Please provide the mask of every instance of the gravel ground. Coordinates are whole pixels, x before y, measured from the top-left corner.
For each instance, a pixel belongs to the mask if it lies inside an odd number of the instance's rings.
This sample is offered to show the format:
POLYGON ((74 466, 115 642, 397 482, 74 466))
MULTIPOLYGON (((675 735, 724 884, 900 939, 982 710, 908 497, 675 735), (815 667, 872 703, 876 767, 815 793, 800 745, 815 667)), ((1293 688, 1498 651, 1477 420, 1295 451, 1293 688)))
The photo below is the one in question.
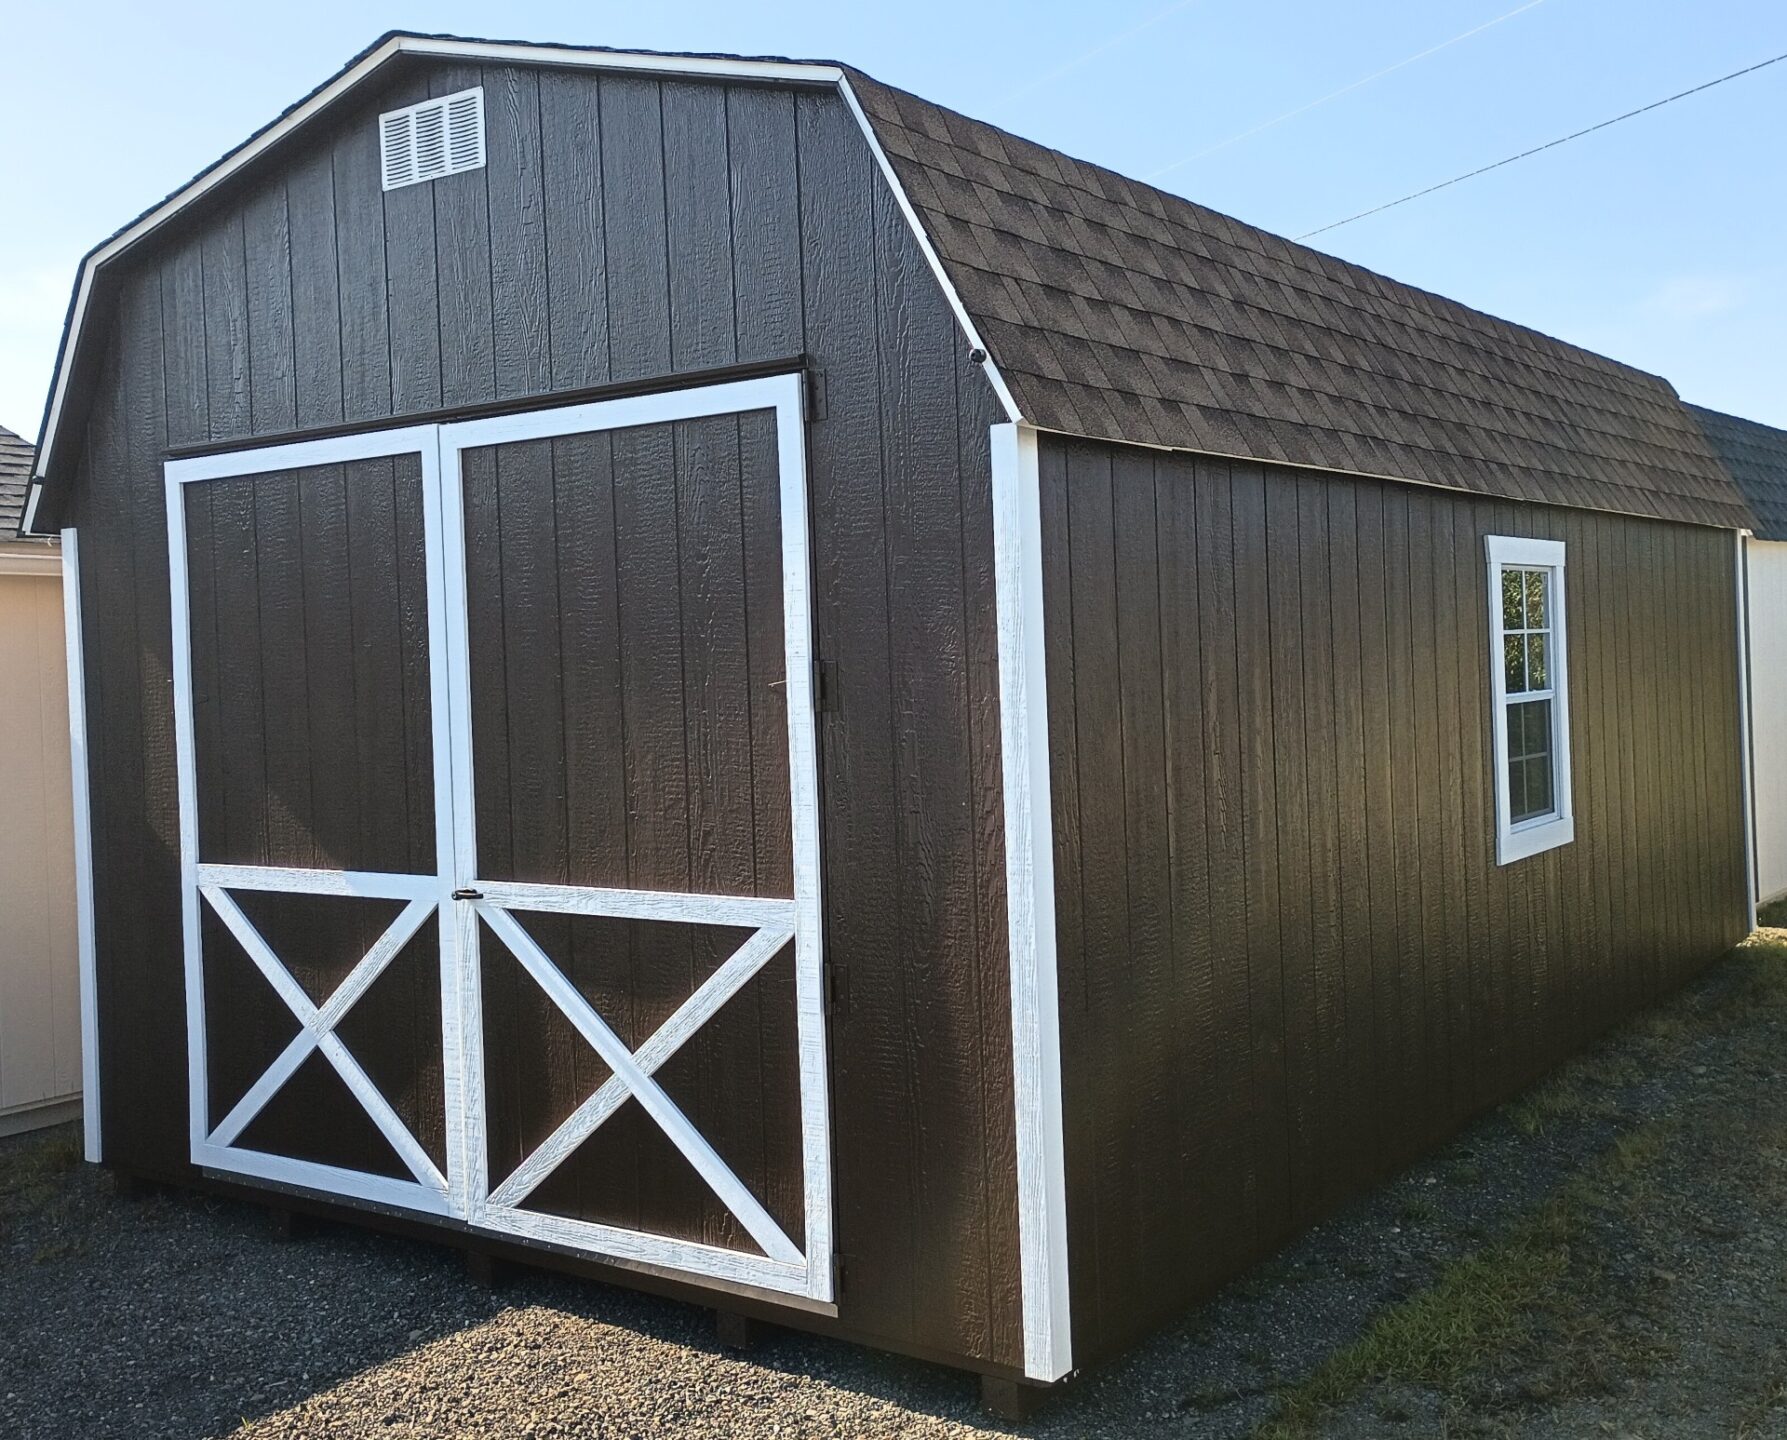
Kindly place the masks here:
POLYGON ((281 1242, 258 1207, 184 1195, 118 1199, 102 1175, 80 1164, 72 1130, 0 1143, 0 1437, 48 1437, 841 1436, 1044 1436, 1787 1435, 1787 930, 1750 944, 1666 1007, 1480 1123, 1422 1165, 1342 1213, 1114 1366, 1081 1377, 1031 1425, 1015 1431, 985 1420, 969 1377, 827 1341, 773 1331, 747 1360, 716 1346, 705 1311, 601 1286, 531 1272, 493 1294, 472 1286, 456 1253, 334 1226, 281 1242))

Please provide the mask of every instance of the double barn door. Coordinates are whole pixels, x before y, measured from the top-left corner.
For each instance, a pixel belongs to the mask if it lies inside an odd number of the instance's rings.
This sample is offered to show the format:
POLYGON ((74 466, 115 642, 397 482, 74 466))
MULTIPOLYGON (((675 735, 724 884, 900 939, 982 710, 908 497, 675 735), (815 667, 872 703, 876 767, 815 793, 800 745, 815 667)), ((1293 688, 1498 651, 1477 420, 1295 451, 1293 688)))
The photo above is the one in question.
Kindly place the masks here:
POLYGON ((452 424, 419 426, 171 462, 167 465, 193 1162, 208 1169, 440 1217, 620 1263, 829 1301, 831 1250, 807 514, 799 378, 784 376, 452 424))

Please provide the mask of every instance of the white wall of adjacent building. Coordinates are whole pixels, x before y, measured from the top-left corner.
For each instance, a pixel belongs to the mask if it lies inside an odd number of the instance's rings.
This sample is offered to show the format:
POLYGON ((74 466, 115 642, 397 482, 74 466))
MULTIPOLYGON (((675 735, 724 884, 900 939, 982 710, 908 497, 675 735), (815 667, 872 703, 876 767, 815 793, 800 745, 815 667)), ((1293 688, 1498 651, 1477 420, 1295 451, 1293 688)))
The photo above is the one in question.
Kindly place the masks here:
POLYGON ((1748 541, 1750 673, 1752 703, 1753 805, 1755 819, 1758 896, 1763 903, 1787 893, 1787 542, 1748 541))
POLYGON ((60 566, 56 550, 39 542, 0 543, 0 1136, 79 1115, 82 1065, 67 671, 60 566))

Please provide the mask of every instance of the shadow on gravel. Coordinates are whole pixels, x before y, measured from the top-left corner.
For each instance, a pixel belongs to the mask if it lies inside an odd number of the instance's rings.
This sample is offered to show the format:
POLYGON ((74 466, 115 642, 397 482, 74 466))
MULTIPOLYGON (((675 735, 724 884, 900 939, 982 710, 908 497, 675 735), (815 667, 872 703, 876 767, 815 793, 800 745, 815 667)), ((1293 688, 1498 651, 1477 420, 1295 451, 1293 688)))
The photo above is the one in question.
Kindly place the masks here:
MULTIPOLYGON (((1337 1215, 1115 1364, 1081 1377, 1022 1434, 1059 1437, 1389 1435, 1764 1434, 1787 1420, 1787 1140, 1787 931, 1760 936, 1663 1007, 1614 1035, 1405 1174, 1337 1215)), ((975 1384, 959 1373, 777 1330, 746 1358, 719 1348, 703 1309, 533 1271, 490 1293, 471 1284, 456 1253, 336 1225, 281 1243, 256 1206, 186 1196, 116 1199, 66 1130, 0 1145, 0 1433, 24 1436, 314 1437, 557 1436, 954 1436, 1011 1434, 979 1413, 975 1384)))

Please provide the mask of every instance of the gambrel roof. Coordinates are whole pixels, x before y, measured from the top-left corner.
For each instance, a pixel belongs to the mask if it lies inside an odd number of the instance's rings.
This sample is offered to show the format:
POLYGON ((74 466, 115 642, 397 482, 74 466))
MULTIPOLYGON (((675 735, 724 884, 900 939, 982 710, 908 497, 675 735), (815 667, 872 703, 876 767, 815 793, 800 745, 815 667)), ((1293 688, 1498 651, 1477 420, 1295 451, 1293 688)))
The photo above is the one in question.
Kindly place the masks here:
POLYGON ((56 476, 72 375, 80 374, 96 281, 115 258, 348 95, 387 63, 410 56, 608 67, 837 86, 857 115, 972 344, 988 352, 988 374, 1012 418, 1061 433, 1411 481, 1495 496, 1729 527, 1752 523, 1743 500, 1668 381, 1252 228, 1188 201, 1022 139, 828 62, 611 51, 402 34, 387 35, 317 91, 87 257, 72 304, 40 444, 40 476, 56 476))
POLYGON ((1761 539, 1787 542, 1787 431, 1732 415, 1694 405, 1687 406, 1745 498, 1755 517, 1754 533, 1761 539))
POLYGON ((1745 524, 1743 506, 1668 381, 1265 232, 1165 192, 1019 138, 851 72, 864 108, 1025 416, 1043 429, 1414 481, 1512 498, 1730 526, 1745 524))

